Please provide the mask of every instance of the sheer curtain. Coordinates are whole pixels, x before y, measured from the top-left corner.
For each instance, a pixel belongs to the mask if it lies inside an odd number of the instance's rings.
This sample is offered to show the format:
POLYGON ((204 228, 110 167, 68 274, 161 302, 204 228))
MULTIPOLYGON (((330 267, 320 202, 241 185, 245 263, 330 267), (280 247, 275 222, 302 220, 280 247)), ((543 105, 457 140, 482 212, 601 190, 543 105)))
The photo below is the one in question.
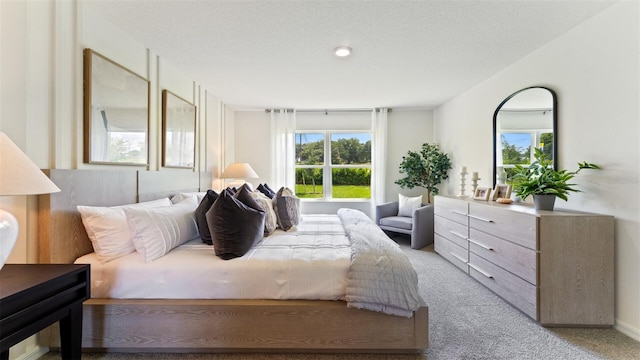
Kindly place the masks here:
POLYGON ((371 201, 371 214, 375 217, 375 206, 383 203, 386 201, 385 197, 386 193, 385 189, 386 183, 387 129, 387 120, 388 108, 381 108, 372 110, 372 130, 373 134, 372 149, 372 158, 371 201))
POLYGON ((273 159, 272 163, 271 180, 276 191, 282 186, 286 186, 295 192, 295 141, 296 119, 296 114, 295 110, 289 109, 275 109, 271 111, 272 154, 273 159))

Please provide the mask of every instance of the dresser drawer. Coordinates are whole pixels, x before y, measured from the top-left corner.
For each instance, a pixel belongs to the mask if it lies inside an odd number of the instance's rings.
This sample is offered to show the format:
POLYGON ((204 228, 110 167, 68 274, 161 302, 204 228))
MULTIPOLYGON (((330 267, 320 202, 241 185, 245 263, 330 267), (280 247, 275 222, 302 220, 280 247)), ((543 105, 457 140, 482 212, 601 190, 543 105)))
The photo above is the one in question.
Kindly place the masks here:
POLYGON ((534 319, 537 319, 536 298, 537 300, 537 287, 501 268, 473 253, 469 253, 469 274, 478 281, 534 319))
POLYGON ((475 229, 470 229, 469 244, 469 249, 474 253, 510 272, 520 277, 534 285, 538 285, 537 274, 537 252, 533 250, 499 238, 475 229))
POLYGON ((512 211, 494 206, 469 203, 469 227, 480 230, 484 232, 510 241, 537 251, 537 217, 529 214, 512 211))
POLYGON ((468 211, 468 204, 466 201, 439 196, 436 196, 434 202, 434 212, 435 214, 448 219, 464 225, 468 225, 468 221, 467 217, 468 211))
POLYGON ((467 239, 468 233, 468 227, 464 225, 440 216, 436 215, 434 218, 434 227, 435 233, 451 241, 464 248, 464 249, 468 249, 468 243, 467 239))
POLYGON ((437 253, 462 270, 466 273, 468 272, 467 264, 468 258, 468 251, 452 242, 437 234, 435 234, 434 241, 434 249, 437 253))

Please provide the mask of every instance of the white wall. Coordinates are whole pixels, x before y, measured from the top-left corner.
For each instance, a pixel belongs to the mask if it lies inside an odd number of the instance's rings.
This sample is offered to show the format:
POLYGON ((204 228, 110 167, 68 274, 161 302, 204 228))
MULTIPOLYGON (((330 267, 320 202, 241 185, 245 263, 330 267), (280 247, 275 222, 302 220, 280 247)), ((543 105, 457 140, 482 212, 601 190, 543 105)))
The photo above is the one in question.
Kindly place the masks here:
MULTIPOLYGON (((151 81, 150 118, 150 171, 164 171, 161 165, 161 90, 166 88, 192 102, 198 107, 198 126, 196 150, 196 170, 204 170, 219 174, 222 137, 222 105, 216 97, 201 87, 192 75, 176 67, 149 49, 84 7, 82 1, 54 0, 36 1, 0 1, 0 131, 4 132, 41 168, 76 169, 143 170, 147 168, 83 164, 83 125, 82 113, 83 85, 82 75, 83 67, 82 54, 83 48, 90 48, 151 81)), ((18 220, 20 228, 18 241, 7 263, 36 263, 38 258, 38 241, 37 196, 15 196, 0 198, 0 207, 14 214, 18 220)), ((36 357, 41 351, 33 337, 11 348, 11 358, 24 357, 36 357)), ((192 171, 182 169, 170 171, 192 171)))
POLYGON ((271 178, 271 135, 270 114, 260 111, 237 111, 234 115, 234 125, 235 129, 234 140, 232 146, 234 154, 234 158, 233 162, 245 162, 249 163, 258 175, 259 179, 247 179, 247 181, 253 184, 255 189, 259 183, 266 183, 273 186, 271 178))
MULTIPOLYGON (((588 161, 604 167, 601 171, 582 172, 574 179, 583 192, 572 194, 567 202, 555 203, 559 207, 615 215, 616 317, 616 328, 640 341, 640 223, 640 111, 639 2, 622 1, 551 42, 482 83, 436 109, 434 114, 436 137, 444 150, 453 154, 455 169, 462 165, 468 166, 470 171, 478 171, 481 178, 480 185, 492 186, 492 118, 494 110, 505 97, 522 88, 537 85, 545 86, 555 90, 558 96, 558 151, 560 168, 575 170, 578 161, 588 161)), ((458 190, 458 176, 448 183, 446 193, 456 194, 458 190)))
POLYGON ((434 143, 433 122, 433 112, 429 110, 408 110, 395 109, 388 115, 387 140, 387 156, 386 179, 387 177, 385 192, 387 201, 397 201, 399 193, 409 196, 415 196, 422 195, 425 202, 427 193, 425 188, 417 187, 413 189, 403 189, 398 185, 393 183, 403 177, 399 172, 399 166, 402 161, 402 157, 406 155, 408 151, 420 151, 423 143, 434 143))

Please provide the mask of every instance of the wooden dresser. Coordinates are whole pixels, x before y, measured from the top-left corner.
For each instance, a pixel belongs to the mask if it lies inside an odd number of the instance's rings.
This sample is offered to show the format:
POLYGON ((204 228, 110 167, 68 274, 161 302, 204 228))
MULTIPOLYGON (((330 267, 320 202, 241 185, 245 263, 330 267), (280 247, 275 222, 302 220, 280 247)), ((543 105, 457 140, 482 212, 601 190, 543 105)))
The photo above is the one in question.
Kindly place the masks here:
POLYGON ((480 201, 437 196, 435 200, 435 251, 527 315, 546 326, 609 326, 614 324, 614 218, 610 216, 564 210, 538 211, 526 204, 499 204, 492 201, 480 201))

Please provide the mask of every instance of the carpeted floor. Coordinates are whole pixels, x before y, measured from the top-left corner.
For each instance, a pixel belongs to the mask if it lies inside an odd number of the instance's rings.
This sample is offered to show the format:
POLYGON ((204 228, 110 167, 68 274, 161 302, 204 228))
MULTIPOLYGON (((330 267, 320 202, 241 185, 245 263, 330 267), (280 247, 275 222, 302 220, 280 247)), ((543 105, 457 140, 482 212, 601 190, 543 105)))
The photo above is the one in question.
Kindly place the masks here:
MULTIPOLYGON (((421 295, 429 307, 429 346, 422 354, 412 355, 303 354, 112 354, 90 353, 83 354, 83 360, 206 360, 238 359, 249 360, 280 360, 284 359, 311 360, 379 360, 393 359, 410 360, 427 359, 431 360, 444 359, 541 359, 559 360, 570 359, 580 360, 597 359, 640 359, 640 343, 613 329, 544 328, 525 316, 435 253, 432 246, 419 250, 410 250, 408 238, 400 236, 395 238, 412 262, 419 276, 421 295)), ((39 359, 44 360, 60 359, 60 353, 50 352, 39 359)))

